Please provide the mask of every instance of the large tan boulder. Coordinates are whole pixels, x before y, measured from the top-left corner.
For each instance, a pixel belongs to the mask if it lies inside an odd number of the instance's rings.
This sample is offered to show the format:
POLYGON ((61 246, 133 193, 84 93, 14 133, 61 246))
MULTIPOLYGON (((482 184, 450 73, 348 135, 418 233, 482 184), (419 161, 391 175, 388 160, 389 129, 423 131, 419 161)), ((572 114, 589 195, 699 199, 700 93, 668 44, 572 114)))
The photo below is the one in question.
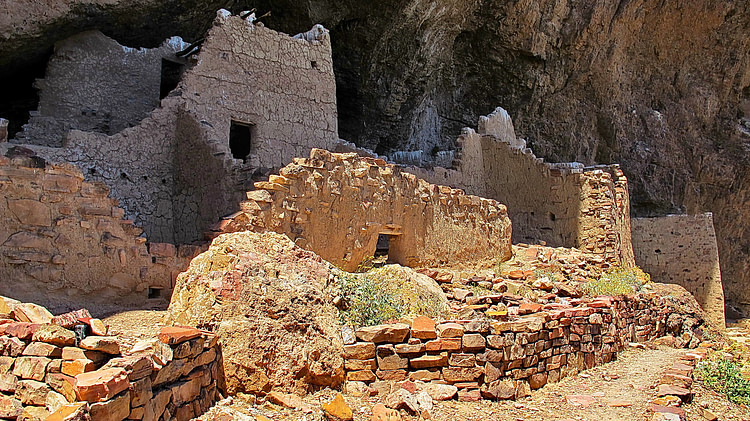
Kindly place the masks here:
POLYGON ((285 236, 273 233, 240 232, 218 236, 207 251, 194 259, 187 271, 179 276, 168 311, 167 324, 193 326, 214 331, 219 335, 222 347, 227 389, 231 395, 237 392, 264 393, 274 390, 299 393, 307 392, 313 385, 336 386, 343 381, 342 340, 337 311, 332 302, 335 295, 336 269, 315 254, 297 247, 285 236))

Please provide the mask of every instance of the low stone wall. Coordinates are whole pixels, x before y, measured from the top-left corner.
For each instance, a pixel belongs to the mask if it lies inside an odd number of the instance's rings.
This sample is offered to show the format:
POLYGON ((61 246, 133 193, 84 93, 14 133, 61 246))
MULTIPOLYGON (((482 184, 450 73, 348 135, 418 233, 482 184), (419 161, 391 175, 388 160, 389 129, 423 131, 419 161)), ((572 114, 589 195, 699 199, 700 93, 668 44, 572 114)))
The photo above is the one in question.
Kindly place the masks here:
POLYGON ((705 312, 708 320, 715 327, 721 329, 725 328, 725 316, 724 295, 716 236, 711 213, 696 215, 671 215, 655 218, 633 218, 632 223, 633 246, 637 264, 650 274, 654 281, 680 285, 693 294, 705 312))
POLYGON ((630 342, 645 341, 669 334, 676 336, 678 343, 695 348, 701 340, 692 332, 701 323, 694 317, 681 314, 670 300, 655 294, 651 296, 639 295, 629 298, 600 297, 594 300, 571 300, 576 306, 566 306, 556 303, 545 305, 543 311, 509 321, 473 320, 456 320, 439 323, 422 316, 413 319, 410 325, 402 323, 361 328, 355 332, 357 343, 352 336, 343 350, 347 381, 369 383, 378 390, 384 382, 409 380, 433 383, 445 400, 457 395, 459 400, 496 399, 515 399, 528 395, 530 391, 597 365, 611 361, 630 342))
POLYGON ((83 323, 74 316, 51 319, 51 323, 33 316, 32 323, 0 318, 0 419, 62 420, 75 413, 88 414, 92 421, 149 420, 189 420, 203 413, 217 401, 223 383, 223 374, 221 350, 216 336, 193 328, 163 328, 158 339, 136 343, 127 355, 121 355, 117 337, 89 336, 78 342, 74 332, 61 326, 67 322, 83 323))
POLYGON ((286 234, 299 246, 312 251, 345 270, 353 270, 375 253, 379 236, 389 236, 388 255, 390 260, 408 266, 438 266, 453 262, 486 262, 492 264, 509 259, 511 252, 511 225, 505 206, 493 200, 467 195, 461 190, 431 184, 380 159, 359 157, 355 154, 338 154, 314 148, 308 158, 296 158, 293 163, 283 168, 278 176, 271 176, 268 182, 255 183, 257 190, 247 193, 249 201, 242 203, 242 210, 216 225, 211 236, 243 230, 270 231, 286 234))
POLYGON ((109 188, 101 182, 85 182, 79 169, 70 164, 50 165, 31 157, 10 159, 0 156, 0 190, 4 196, 0 203, 0 280, 0 294, 24 301, 39 303, 59 313, 83 306, 98 314, 116 307, 144 304, 149 297, 149 288, 153 297, 163 291, 162 298, 168 298, 177 274, 187 266, 191 258, 201 252, 201 247, 190 245, 177 247, 164 243, 148 243, 131 221, 123 219, 124 212, 109 195, 109 188))

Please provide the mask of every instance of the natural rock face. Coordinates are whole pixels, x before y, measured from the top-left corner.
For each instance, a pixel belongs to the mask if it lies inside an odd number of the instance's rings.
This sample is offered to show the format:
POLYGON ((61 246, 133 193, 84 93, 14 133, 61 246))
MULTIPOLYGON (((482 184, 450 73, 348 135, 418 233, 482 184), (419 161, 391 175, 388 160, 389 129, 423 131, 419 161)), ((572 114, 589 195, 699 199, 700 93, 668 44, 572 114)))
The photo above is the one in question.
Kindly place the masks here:
POLYGON ((329 280, 333 280, 332 267, 315 254, 296 247, 287 237, 273 233, 242 232, 218 236, 208 251, 195 258, 187 272, 179 276, 168 312, 168 322, 180 325, 191 325, 212 330, 221 337, 227 386, 230 395, 237 392, 266 393, 272 389, 294 392, 305 392, 311 384, 337 386, 343 379, 342 343, 336 310, 331 303, 329 280))
MULTIPOLYGON (((606 0, 590 4, 533 0, 528 2, 442 1, 439 8, 425 0, 409 2, 372 2, 332 0, 312 2, 286 1, 255 1, 254 6, 274 13, 266 22, 270 27, 292 33, 306 30, 313 23, 322 23, 331 30, 337 83, 341 137, 384 152, 391 150, 421 150, 427 153, 450 148, 459 129, 502 104, 514 118, 517 132, 531 143, 536 153, 556 161, 620 162, 631 183, 634 209, 639 216, 685 209, 690 212, 714 211, 728 301, 736 303, 748 299, 750 227, 746 217, 750 174, 747 167, 750 114, 749 3, 726 0, 689 2, 678 0, 660 2, 606 0)), ((0 19, 0 66, 5 73, 29 74, 24 92, 33 92, 29 85, 35 75, 18 68, 45 59, 44 52, 56 41, 102 22, 121 43, 156 45, 168 36, 179 35, 193 40, 210 21, 220 4, 182 0, 176 3, 60 0, 39 5, 11 7, 0 19)))

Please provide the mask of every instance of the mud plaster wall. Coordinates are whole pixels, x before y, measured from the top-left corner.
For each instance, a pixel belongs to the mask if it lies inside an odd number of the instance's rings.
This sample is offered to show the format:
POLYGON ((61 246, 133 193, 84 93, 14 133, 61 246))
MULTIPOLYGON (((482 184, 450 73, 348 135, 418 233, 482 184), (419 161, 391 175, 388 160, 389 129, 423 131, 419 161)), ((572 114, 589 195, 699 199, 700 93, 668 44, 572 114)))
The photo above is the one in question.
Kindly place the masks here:
POLYGON ((650 274, 653 281, 679 284, 694 295, 706 313, 712 325, 719 328, 725 326, 724 298, 716 237, 711 213, 696 215, 672 215, 656 218, 633 218, 632 223, 633 246, 637 264, 650 274))
MULTIPOLYGON (((219 218, 236 210, 236 205, 252 187, 252 180, 288 163, 296 156, 306 156, 312 147, 332 148, 338 139, 335 94, 330 41, 326 32, 319 40, 309 41, 298 39, 220 12, 191 68, 186 71, 178 87, 149 115, 137 125, 110 136, 99 133, 74 130, 69 133, 62 148, 29 146, 39 155, 53 162, 70 162, 82 169, 87 179, 104 181, 120 201, 127 214, 154 241, 185 243, 200 239, 200 235, 219 218), (229 145, 229 133, 232 120, 253 125, 251 151, 245 162, 233 158, 229 145)), ((55 84, 55 80, 45 80, 45 87, 55 84)), ((76 65, 70 71, 81 70, 76 65)))
POLYGON ((125 47, 98 31, 90 31, 76 35, 56 44, 54 54, 48 63, 44 79, 38 80, 35 85, 39 92, 40 101, 37 111, 32 113, 29 123, 24 126, 24 131, 18 134, 18 141, 46 146, 61 147, 68 132, 73 129, 102 133, 112 135, 137 124, 159 105, 162 58, 172 56, 186 46, 177 36, 168 40, 160 47, 152 49, 136 49, 125 47))
POLYGON ((147 299, 149 287, 164 289, 166 297, 178 272, 186 267, 190 259, 202 250, 195 246, 182 246, 178 249, 169 244, 148 243, 131 221, 122 219, 124 212, 113 199, 108 197, 109 189, 101 182, 85 182, 79 169, 70 164, 52 165, 45 168, 29 168, 0 156, 0 189, 3 197, 0 201, 0 294, 23 301, 39 303, 56 312, 85 307, 100 314, 108 309, 143 303, 147 299))
POLYGON ((600 255, 612 264, 634 265, 630 233, 629 202, 626 178, 617 165, 585 168, 579 163, 550 164, 535 156, 522 139, 516 138, 510 117, 499 107, 492 115, 480 118, 478 131, 466 128, 457 141, 461 148, 460 157, 453 170, 437 167, 428 170, 415 167, 405 169, 431 182, 450 185, 470 193, 494 199, 507 205, 510 217, 513 222, 513 241, 531 243, 542 241, 553 247, 575 247, 600 255))
POLYGON ((287 235, 300 246, 316 253, 326 260, 346 270, 353 270, 374 253, 379 234, 390 235, 389 259, 408 266, 440 265, 452 262, 486 262, 493 264, 511 257, 511 225, 504 206, 496 201, 467 195, 458 189, 431 184, 378 159, 360 158, 355 154, 337 154, 314 148, 309 159, 298 158, 266 182, 255 183, 259 190, 247 193, 250 200, 243 203, 242 210, 216 226, 216 234, 250 229, 256 231, 270 230, 287 235))

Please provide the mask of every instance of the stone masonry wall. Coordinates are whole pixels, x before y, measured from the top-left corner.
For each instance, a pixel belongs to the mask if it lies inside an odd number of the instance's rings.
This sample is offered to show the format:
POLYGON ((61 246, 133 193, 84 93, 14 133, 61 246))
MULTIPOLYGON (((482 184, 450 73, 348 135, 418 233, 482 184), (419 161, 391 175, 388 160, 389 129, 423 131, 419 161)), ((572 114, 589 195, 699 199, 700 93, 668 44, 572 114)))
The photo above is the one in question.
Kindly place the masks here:
POLYGON ((637 264, 651 274, 653 281, 679 284, 693 294, 706 313, 708 320, 717 328, 723 328, 725 324, 724 294, 723 290, 716 237, 711 213, 696 215, 672 215, 656 218, 636 218, 632 220, 633 247, 637 264))
POLYGON ((258 190, 247 192, 248 200, 242 204, 242 210, 228 217, 216 226, 212 235, 243 230, 264 231, 268 230, 286 234, 298 245, 316 253, 326 260, 346 270, 354 270, 367 258, 374 254, 380 233, 390 237, 389 259, 407 266, 435 266, 455 262, 486 262, 493 264, 511 257, 511 226, 505 206, 496 201, 468 195, 459 190, 427 183, 411 174, 400 172, 399 167, 374 158, 361 158, 354 154, 338 154, 314 148, 309 159, 298 158, 266 182, 255 183, 258 190))
MULTIPOLYGON (((53 318, 44 310, 34 314, 29 318, 4 314, 0 315, 0 419, 89 419, 93 421, 150 420, 189 420, 202 414, 217 401, 224 385, 221 348, 217 336, 192 328, 163 328, 157 339, 139 341, 123 355, 117 337, 91 335, 79 341, 70 328, 89 319, 76 319, 76 312, 53 318)), ((34 304, 19 304, 27 308, 34 304)), ((4 301, 0 307, 9 308, 4 301)), ((11 306, 18 304, 8 301, 11 306)))
POLYGON ((491 198, 506 204, 514 227, 513 242, 536 243, 542 241, 553 247, 574 247, 603 256, 612 264, 634 265, 630 239, 629 200, 626 178, 617 165, 584 168, 580 163, 550 164, 535 156, 524 140, 516 137, 510 117, 501 107, 492 114, 480 118, 478 131, 466 128, 457 141, 462 150, 453 170, 437 167, 428 170, 409 166, 408 171, 431 182, 449 185, 483 197, 491 198))
POLYGON ((63 40, 55 45, 55 51, 47 66, 44 79, 37 80, 35 86, 39 91, 39 104, 21 133, 17 135, 16 142, 58 147, 63 146, 65 137, 73 129, 112 135, 137 124, 159 105, 162 58, 171 56, 188 46, 178 37, 169 38, 159 48, 147 49, 136 49, 125 47, 98 31, 88 31, 63 40))
POLYGON ((593 300, 572 300, 570 307, 556 303, 545 305, 544 310, 509 321, 487 320, 455 320, 438 323, 422 315, 413 319, 411 325, 403 323, 359 328, 343 348, 347 382, 365 382, 378 389, 385 388, 388 392, 388 382, 408 380, 429 383, 425 388, 433 396, 450 399, 457 395, 459 400, 496 399, 515 399, 529 395, 530 391, 597 365, 611 361, 629 342, 646 341, 665 335, 674 335, 683 346, 696 347, 701 339, 693 333, 701 322, 690 315, 681 314, 676 304, 655 294, 648 296, 640 294, 629 298, 600 297, 593 300))
MULTIPOLYGON (((312 147, 333 148, 338 140, 334 78, 329 35, 324 29, 314 40, 296 39, 220 10, 199 52, 190 57, 179 85, 139 124, 109 136, 99 130, 68 132, 62 148, 25 144, 48 161, 73 163, 82 169, 86 179, 106 182, 127 213, 155 242, 186 243, 200 239, 201 233, 222 216, 234 211, 254 181, 289 163, 295 156, 306 156, 312 147), (232 121, 250 125, 250 151, 246 159, 234 159, 229 143, 232 121)), ((68 64, 45 80, 43 93, 56 94, 42 103, 54 103, 54 99, 77 95, 65 91, 67 78, 93 82, 78 64, 68 64), (68 72, 65 80, 53 77, 68 72)), ((88 53, 96 64, 107 63, 109 55, 129 50, 104 37, 99 49, 88 53)), ((143 70, 142 56, 158 56, 162 51, 145 50, 133 53, 140 59, 122 64, 131 70, 143 70)), ((106 94, 96 84, 83 88, 76 84, 77 89, 89 89, 93 98, 106 94)), ((52 61, 54 69, 66 65, 64 57, 54 55, 52 61)), ((159 79, 158 68, 146 67, 155 72, 146 79, 159 79)), ((123 105, 116 107, 125 115, 133 110, 123 105)), ((46 143, 28 138, 18 140, 27 143, 46 143)), ((148 84, 158 96, 158 85, 148 84)), ((12 146, 0 144, 0 153, 12 146)), ((65 44, 75 45, 76 37, 65 44)))
POLYGON ((182 246, 178 248, 170 244, 148 243, 146 238, 140 237, 141 230, 133 225, 132 221, 123 219, 124 211, 118 207, 116 201, 108 197, 109 188, 101 182, 87 183, 79 169, 70 164, 48 165, 44 168, 30 168, 24 158, 0 158, 0 188, 3 196, 0 205, 0 294, 21 300, 41 303, 54 311, 66 311, 81 304, 98 313, 111 308, 144 303, 148 296, 148 288, 163 290, 166 299, 178 272, 186 267, 190 259, 202 251, 198 246, 182 246))

